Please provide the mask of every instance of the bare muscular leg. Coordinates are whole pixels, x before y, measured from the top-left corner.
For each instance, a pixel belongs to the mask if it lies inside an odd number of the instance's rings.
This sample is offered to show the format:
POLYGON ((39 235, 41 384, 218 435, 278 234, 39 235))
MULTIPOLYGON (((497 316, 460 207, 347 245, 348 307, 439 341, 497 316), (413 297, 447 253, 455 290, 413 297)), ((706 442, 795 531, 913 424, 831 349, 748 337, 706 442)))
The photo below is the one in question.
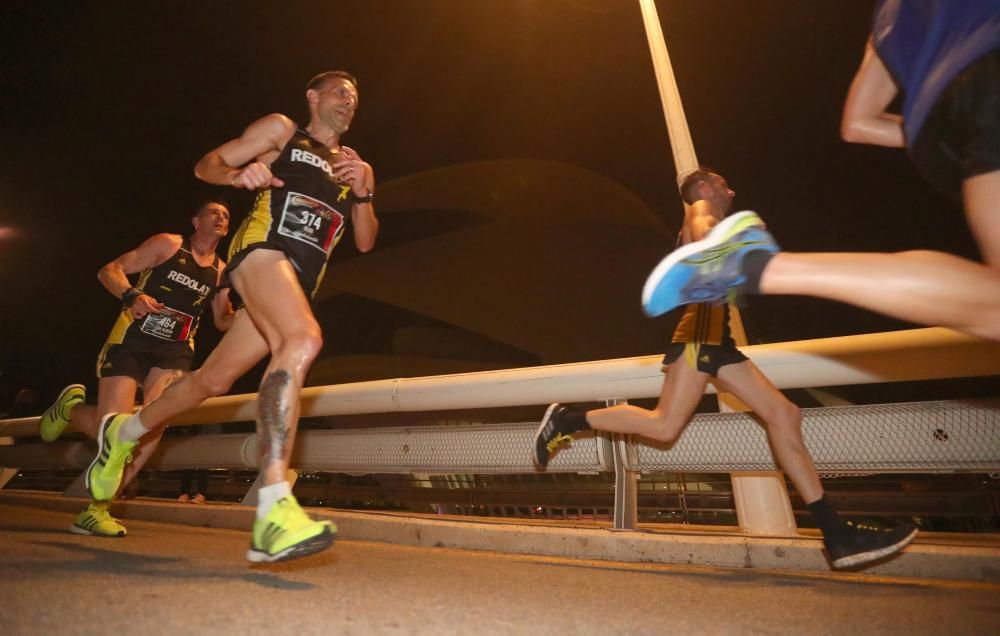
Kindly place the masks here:
POLYGON ((668 366, 657 406, 653 411, 630 405, 621 405, 588 411, 585 418, 594 429, 625 434, 636 434, 660 441, 674 442, 686 426, 703 395, 710 376, 694 369, 681 359, 668 366))
POLYGON ((246 303, 248 311, 269 346, 272 356, 260 386, 258 404, 259 466, 266 485, 284 482, 297 427, 300 406, 299 395, 307 373, 322 345, 321 330, 313 315, 310 305, 296 278, 294 269, 282 254, 267 250, 257 250, 246 258, 240 268, 233 273, 233 282, 246 303))
POLYGON ((967 219, 981 249, 986 265, 941 252, 927 251, 911 251, 891 254, 867 253, 832 253, 804 254, 787 252, 776 254, 764 270, 760 283, 761 292, 767 294, 794 294, 822 297, 855 305, 907 321, 954 328, 976 336, 996 340, 1000 339, 1000 170, 965 180, 963 190, 967 219))
POLYGON ((198 405, 207 398, 225 393, 236 380, 265 356, 268 351, 267 344, 245 310, 240 310, 235 317, 232 325, 201 367, 170 384, 160 396, 145 406, 140 414, 144 427, 151 431, 160 427, 170 418, 198 405))
POLYGON ((721 390, 731 392, 767 423, 766 431, 778 464, 789 476, 806 504, 822 498, 823 490, 810 453, 802 438, 800 409, 786 398, 760 371, 752 362, 746 361, 738 364, 726 365, 720 369, 717 383, 721 390))

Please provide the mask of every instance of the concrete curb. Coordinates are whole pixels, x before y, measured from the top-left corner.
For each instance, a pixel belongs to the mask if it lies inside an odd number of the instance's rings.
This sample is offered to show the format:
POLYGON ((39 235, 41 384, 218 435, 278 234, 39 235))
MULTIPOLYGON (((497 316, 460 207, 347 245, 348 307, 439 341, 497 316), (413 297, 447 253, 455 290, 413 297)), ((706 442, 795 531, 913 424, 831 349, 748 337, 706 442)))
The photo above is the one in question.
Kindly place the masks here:
MULTIPOLYGON (((532 555, 626 562, 646 562, 787 571, 829 573, 819 537, 764 537, 712 531, 649 531, 623 532, 600 528, 562 527, 550 525, 483 522, 406 515, 310 509, 313 517, 330 519, 338 525, 338 538, 427 547, 440 547, 532 555)), ((984 541, 981 536, 971 539, 957 535, 921 537, 900 555, 863 570, 866 575, 944 579, 1000 583, 1000 539, 994 536, 984 541)), ((113 504, 112 514, 128 519, 247 531, 252 526, 254 508, 231 504, 184 504, 146 500, 130 500, 113 504)), ((25 491, 4 491, 0 493, 0 504, 27 506, 75 514, 87 504, 85 499, 25 491)))

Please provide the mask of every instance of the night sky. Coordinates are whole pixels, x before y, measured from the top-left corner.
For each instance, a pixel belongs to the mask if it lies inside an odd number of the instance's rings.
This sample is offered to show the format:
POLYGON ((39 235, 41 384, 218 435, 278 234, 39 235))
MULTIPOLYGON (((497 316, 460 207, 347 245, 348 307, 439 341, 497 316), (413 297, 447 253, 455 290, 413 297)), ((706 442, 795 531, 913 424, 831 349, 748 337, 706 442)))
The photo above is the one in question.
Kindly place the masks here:
MULTIPOLYGON (((250 121, 280 111, 305 124, 304 84, 317 72, 340 67, 360 78, 360 109, 344 141, 374 165, 378 181, 468 161, 508 158, 544 159, 583 166, 619 182, 676 225, 681 215, 673 165, 638 4, 632 0, 493 0, 73 1, 5 0, 0 6, 3 93, 0 124, 0 233, 0 376, 10 387, 33 386, 47 399, 66 381, 93 381, 93 362, 119 306, 95 279, 100 266, 158 231, 188 232, 187 218, 200 197, 221 193, 233 203, 234 228, 249 205, 249 194, 199 184, 192 166, 207 151, 238 134, 250 121)), ((978 258, 958 205, 937 195, 917 177, 902 151, 845 144, 837 137, 841 105, 864 48, 873 2, 858 0, 660 0, 658 8, 700 161, 720 169, 737 193, 736 207, 759 210, 785 249, 799 251, 937 249, 978 258)), ((824 301, 794 298, 756 300, 747 316, 757 340, 777 341, 903 328, 904 324, 824 301)))

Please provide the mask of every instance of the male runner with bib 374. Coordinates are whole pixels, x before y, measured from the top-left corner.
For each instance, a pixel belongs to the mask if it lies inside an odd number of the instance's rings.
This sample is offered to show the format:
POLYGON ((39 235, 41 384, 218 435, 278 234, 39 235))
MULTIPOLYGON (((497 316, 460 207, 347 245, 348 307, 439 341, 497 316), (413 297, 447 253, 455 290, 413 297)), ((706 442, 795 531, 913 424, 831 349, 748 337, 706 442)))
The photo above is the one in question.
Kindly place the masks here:
POLYGON ((233 382, 269 353, 271 357, 259 389, 257 427, 260 442, 258 465, 265 485, 259 490, 257 512, 247 559, 252 562, 270 562, 300 557, 325 549, 334 541, 335 527, 328 521, 312 521, 299 506, 285 477, 299 419, 299 394, 307 372, 322 346, 321 331, 309 304, 323 277, 328 257, 350 223, 355 243, 362 253, 373 249, 379 226, 373 208, 374 175, 372 169, 354 150, 340 145, 341 136, 348 130, 358 104, 357 81, 346 72, 332 71, 316 76, 305 88, 310 123, 300 128, 284 115, 270 114, 252 123, 241 136, 204 155, 195 168, 196 175, 206 182, 259 191, 253 209, 233 238, 227 275, 238 310, 232 326, 201 368, 171 385, 164 393, 136 415, 114 414, 103 420, 99 438, 102 450, 89 469, 88 487, 96 499, 108 498, 119 485, 123 464, 142 434, 160 428, 169 418, 201 403, 205 398, 226 393, 233 382))

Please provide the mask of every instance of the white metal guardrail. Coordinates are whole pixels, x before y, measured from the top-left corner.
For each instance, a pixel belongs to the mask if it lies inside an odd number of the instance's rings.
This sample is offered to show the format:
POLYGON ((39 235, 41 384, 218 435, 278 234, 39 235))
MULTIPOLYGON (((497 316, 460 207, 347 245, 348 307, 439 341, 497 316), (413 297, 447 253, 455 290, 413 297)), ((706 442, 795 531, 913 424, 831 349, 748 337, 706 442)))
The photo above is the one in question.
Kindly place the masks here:
MULTIPOLYGON (((395 379, 306 388, 302 393, 302 417, 310 417, 414 411, 472 409, 568 402, 600 401, 609 398, 648 398, 658 396, 662 380, 660 355, 449 375, 395 379)), ((981 376, 1000 375, 1000 342, 983 341, 941 327, 749 346, 742 349, 779 389, 788 389, 981 376)), ((255 420, 256 393, 214 398, 169 422, 173 426, 249 421, 255 420)), ((37 417, 0 421, 0 436, 37 436, 37 417)))
MULTIPOLYGON (((803 431, 820 472, 877 472, 1000 471, 1000 400, 805 409, 803 431)), ((302 416, 306 417, 434 410, 454 410, 657 396, 662 382, 660 355, 633 358, 442 376, 386 380, 304 389, 302 416)), ((981 341, 950 330, 933 328, 753 346, 742 349, 780 389, 916 380, 1000 375, 1000 343, 981 341)), ((530 453, 535 422, 510 424, 358 429, 346 431, 301 431, 292 464, 299 469, 355 473, 506 473, 535 472, 530 453)), ((555 456, 550 472, 727 471, 774 470, 774 463, 761 426, 745 413, 700 414, 672 448, 627 442, 615 463, 611 438, 601 436, 583 437, 555 456)), ((256 435, 229 435, 165 441, 151 468, 254 467, 256 460, 256 435)), ((94 452, 77 443, 20 443, 0 448, 0 465, 24 468, 86 467, 94 452)), ((255 394, 216 398, 172 421, 171 425, 191 425, 254 420, 255 394)), ((37 436, 37 418, 0 421, 0 436, 37 436)))
MULTIPOLYGON (((803 409, 803 433, 819 472, 1000 472, 1000 399, 992 400, 948 401, 803 409)), ((496 474, 536 472, 531 451, 536 422, 518 423, 302 431, 291 464, 303 470, 351 473, 496 474)), ((628 442, 623 469, 631 471, 768 471, 776 469, 762 426, 748 413, 733 412, 697 415, 685 433, 674 445, 628 442)), ((252 468, 257 465, 256 434, 238 434, 164 440, 149 467, 160 469, 211 468, 252 468)), ((77 442, 0 447, 0 466, 17 463, 22 469, 85 468, 93 458, 93 447, 77 442)), ((582 435, 553 457, 548 472, 614 472, 609 436, 582 435)))

